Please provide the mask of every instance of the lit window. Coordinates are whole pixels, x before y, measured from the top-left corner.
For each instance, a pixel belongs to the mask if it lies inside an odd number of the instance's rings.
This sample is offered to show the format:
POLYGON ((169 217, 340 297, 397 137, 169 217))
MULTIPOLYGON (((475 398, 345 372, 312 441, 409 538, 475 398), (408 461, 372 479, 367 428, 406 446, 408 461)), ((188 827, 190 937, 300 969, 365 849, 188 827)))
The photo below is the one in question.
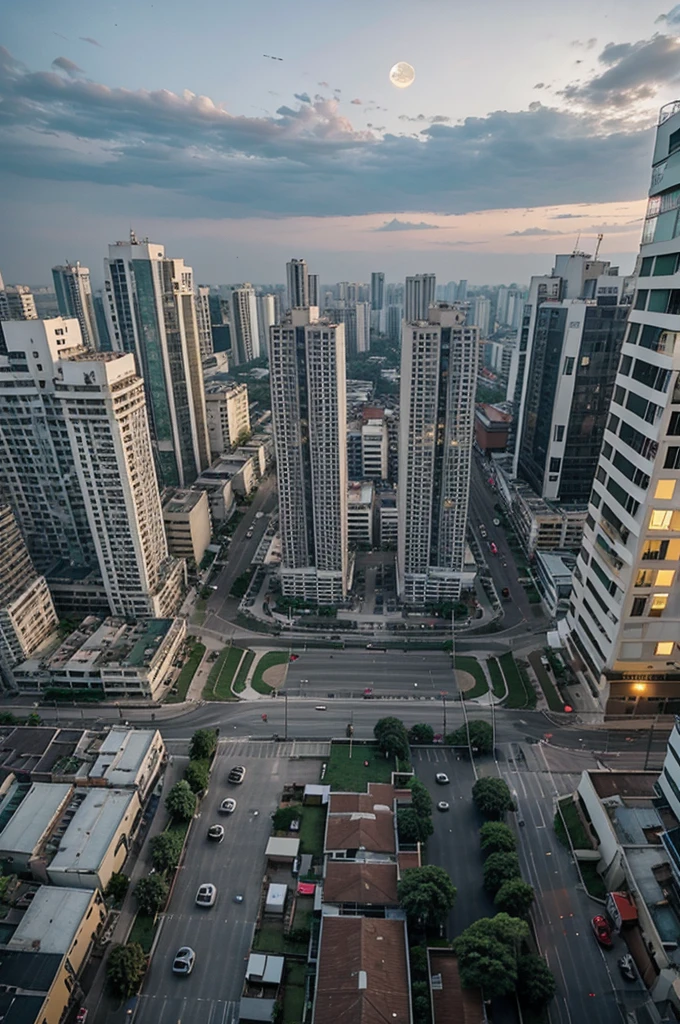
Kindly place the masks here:
POLYGON ((661 500, 671 500, 673 499, 676 481, 671 479, 663 479, 658 481, 656 488, 654 498, 661 500))
POLYGON ((649 615, 653 617, 660 617, 667 604, 669 594, 657 594, 652 597, 649 615))
POLYGON ((674 646, 674 642, 670 641, 671 642, 660 642, 656 644, 655 653, 657 655, 671 655, 673 651, 674 646))
POLYGON ((659 586, 668 587, 672 586, 675 573, 673 570, 658 570, 656 576, 655 585, 659 586))
POLYGON ((656 530, 668 530, 671 528, 672 516, 673 515, 672 510, 653 510, 651 514, 649 528, 656 530))

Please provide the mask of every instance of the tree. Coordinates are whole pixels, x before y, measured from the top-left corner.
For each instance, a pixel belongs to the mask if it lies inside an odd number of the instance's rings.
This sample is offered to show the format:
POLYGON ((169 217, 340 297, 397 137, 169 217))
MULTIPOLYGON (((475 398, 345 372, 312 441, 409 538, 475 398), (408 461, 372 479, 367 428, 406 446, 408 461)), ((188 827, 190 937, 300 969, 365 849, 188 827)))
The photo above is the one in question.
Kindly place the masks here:
POLYGON ((287 831, 292 821, 299 816, 300 812, 298 807, 279 807, 273 815, 273 829, 276 831, 287 831))
POLYGON ((555 978, 542 957, 532 953, 521 955, 518 961, 517 968, 518 977, 517 982, 517 991, 521 1003, 536 1009, 543 1007, 555 996, 556 986, 555 978))
POLYGON ((429 988, 427 981, 413 981, 411 988, 414 1024, 430 1024, 431 1016, 429 988))
POLYGON ((190 756, 191 760, 210 760, 213 756, 217 748, 217 732, 213 729, 200 729, 193 734, 190 746, 190 756))
POLYGON ((493 918, 480 919, 464 931, 454 942, 454 949, 459 959, 459 969, 463 986, 483 989, 485 998, 492 999, 509 993, 514 989, 517 979, 517 949, 530 933, 526 922, 511 918, 506 914, 498 914, 493 918))
POLYGON ((512 831, 505 823, 496 821, 488 821, 480 828, 480 840, 482 850, 489 853, 498 852, 514 852, 516 848, 516 842, 515 837, 512 831))
POLYGON ((112 991, 118 996, 127 998, 135 994, 138 990, 146 969, 146 955, 139 943, 130 943, 126 945, 115 945, 110 953, 107 964, 107 978, 112 991))
POLYGON ((483 873, 484 877, 484 886, 489 892, 494 893, 498 892, 504 883, 512 879, 521 879, 521 874, 518 857, 515 853, 496 852, 490 855, 484 863, 483 873))
POLYGON ((526 917, 535 897, 535 893, 533 887, 520 878, 512 878, 504 882, 498 890, 493 901, 500 911, 508 914, 513 917, 522 918, 526 917))
POLYGON ((486 817, 493 819, 499 819, 503 817, 506 811, 514 810, 515 806, 509 789, 504 780, 496 777, 482 777, 474 784, 472 792, 473 799, 479 811, 486 817))
POLYGON ((422 867, 407 869, 398 885, 398 896, 400 904, 409 918, 423 927, 442 924, 455 903, 456 890, 448 874, 443 868, 433 865, 427 865, 422 867))
POLYGON ((374 728, 374 733, 379 749, 385 754, 405 760, 409 758, 408 734, 402 721, 393 717, 387 717, 378 721, 374 728))
POLYGON ((27 725, 32 727, 36 727, 42 725, 42 720, 40 716, 37 712, 33 711, 28 714, 27 720, 27 725))
POLYGON ((397 815, 397 823, 400 842, 408 844, 419 842, 424 843, 432 834, 434 830, 431 816, 419 816, 415 808, 407 806, 399 809, 397 815))
POLYGON ((408 739, 411 744, 432 744, 434 739, 434 730, 432 726, 425 724, 415 724, 408 732, 408 739))
POLYGON ((106 897, 111 899, 118 904, 124 899, 128 888, 130 879, 126 874, 120 873, 114 873, 111 877, 107 885, 105 892, 106 897))
POLYGON ((417 815, 421 817, 431 817, 432 813, 432 797, 424 784, 416 778, 412 778, 408 787, 411 791, 412 795, 411 805, 415 810, 417 815))
POLYGON ((198 794, 208 789, 210 777, 209 761, 205 760, 190 760, 184 772, 184 776, 193 794, 198 794))
POLYGON ((168 896, 169 886, 160 874, 152 874, 140 880, 136 886, 134 892, 141 913, 150 916, 156 914, 164 905, 168 896))
POLYGON ((454 732, 446 735, 446 743, 457 746, 468 746, 468 728, 469 730, 469 745, 475 750, 482 754, 491 753, 493 748, 493 728, 486 721, 469 721, 468 726, 464 725, 454 732))
POLYGON ((189 785, 184 779, 176 783, 171 789, 165 802, 166 809, 172 818, 185 821, 191 819, 195 811, 196 805, 196 798, 189 785))
POLYGON ((164 832, 151 838, 152 864, 159 871, 174 871, 178 865, 182 849, 182 837, 175 833, 169 832, 164 832))
POLYGON ((425 947, 420 945, 411 946, 409 951, 411 972, 412 977, 420 976, 427 977, 428 967, 427 951, 425 947))

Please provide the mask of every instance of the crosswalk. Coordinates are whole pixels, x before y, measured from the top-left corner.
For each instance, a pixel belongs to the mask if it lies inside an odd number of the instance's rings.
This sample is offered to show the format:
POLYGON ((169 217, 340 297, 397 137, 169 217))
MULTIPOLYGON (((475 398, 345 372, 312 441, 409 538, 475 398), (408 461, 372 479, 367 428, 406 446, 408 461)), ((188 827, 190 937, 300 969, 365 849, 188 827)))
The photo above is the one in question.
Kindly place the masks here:
POLYGON ((197 997, 189 999, 141 995, 139 999, 134 1017, 134 1024, 236 1024, 239 1016, 239 1002, 232 1000, 214 1000, 197 997))
POLYGON ((330 754, 330 741, 301 741, 297 740, 274 742, 267 740, 260 741, 245 738, 241 739, 227 739, 219 742, 218 755, 234 759, 243 758, 270 759, 310 758, 328 758, 330 754))

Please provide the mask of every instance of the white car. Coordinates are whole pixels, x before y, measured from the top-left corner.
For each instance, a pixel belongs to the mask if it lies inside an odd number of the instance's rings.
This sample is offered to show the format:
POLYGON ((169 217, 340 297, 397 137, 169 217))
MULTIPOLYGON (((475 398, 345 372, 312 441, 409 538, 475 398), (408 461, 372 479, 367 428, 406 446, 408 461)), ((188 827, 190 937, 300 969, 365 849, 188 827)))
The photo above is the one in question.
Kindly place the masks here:
POLYGON ((264 514, 262 511, 257 511, 255 517, 256 519, 260 519, 263 518, 264 514))
POLYGON ((215 885, 211 883, 204 883, 199 886, 195 901, 196 905, 203 907, 212 907, 215 903, 217 894, 217 890, 215 885))
POLYGON ((437 804, 437 809, 440 811, 444 812, 449 810, 449 803, 445 801, 439 801, 437 804))
POLYGON ((435 779, 438 784, 449 784, 449 777, 444 773, 436 773, 435 779))
POLYGON ((245 778, 246 772, 245 766, 240 765, 232 768, 229 773, 228 777, 228 781, 233 784, 241 784, 245 778))
POLYGON ((237 804, 236 800, 233 798, 227 798, 221 802, 220 807, 220 812, 227 814, 231 814, 235 811, 237 804))
POLYGON ((193 949, 187 946, 179 949, 175 956, 172 967, 173 973, 180 975, 189 975, 192 971, 194 966, 196 955, 193 949))
POLYGON ((219 824, 215 824, 210 826, 207 833, 207 838, 212 841, 220 843, 224 840, 225 832, 224 827, 219 824))

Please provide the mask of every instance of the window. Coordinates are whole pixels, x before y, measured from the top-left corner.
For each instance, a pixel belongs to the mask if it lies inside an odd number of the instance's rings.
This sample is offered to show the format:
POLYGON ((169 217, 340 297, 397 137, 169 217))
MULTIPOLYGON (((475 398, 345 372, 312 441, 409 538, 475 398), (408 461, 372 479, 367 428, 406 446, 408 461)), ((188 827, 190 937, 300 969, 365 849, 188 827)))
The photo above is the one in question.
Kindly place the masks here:
POLYGON ((632 363, 632 356, 627 355, 622 356, 619 371, 621 374, 627 376, 630 372, 631 367, 632 363))
POLYGON ((671 655, 673 652, 674 642, 670 641, 666 641, 662 642, 657 642, 655 650, 655 655, 671 655))
POLYGON ((680 436, 680 412, 674 411, 671 415, 667 432, 668 436, 680 436))
POLYGON ((667 451, 664 464, 664 468, 671 469, 680 469, 680 446, 670 446, 667 451))
POLYGON ((662 255, 656 257, 653 272, 653 276, 665 276, 675 274, 678 264, 678 253, 662 255))
POLYGON ((647 299, 650 292, 646 289, 638 289, 635 299, 634 308, 638 310, 644 310, 646 307, 647 299))
POLYGON ((641 617, 644 613, 647 599, 644 597, 634 597, 632 604, 630 614, 631 617, 641 617))
POLYGON ((667 556, 668 541, 654 540, 646 540, 641 556, 642 560, 665 560, 667 556))
POLYGON ((549 466, 549 472, 556 474, 560 472, 561 464, 562 459, 558 458, 551 458, 549 466))
POLYGON ((654 257, 646 257, 641 260, 640 275, 642 277, 647 277, 651 276, 653 267, 654 257))
POLYGON ((653 595, 650 606, 649 615, 651 617, 661 617, 661 616, 667 605, 669 595, 666 593, 662 593, 653 595))
POLYGON ((554 436, 553 438, 555 442, 560 442, 563 440, 565 428, 564 425, 556 425, 554 428, 554 436))
POLYGON ((622 406, 624 405, 626 395, 626 391, 622 386, 617 385, 614 389, 613 397, 613 401, 622 406))
POLYGON ((659 391, 666 392, 670 379, 670 370, 659 367, 637 358, 634 363, 632 374, 633 378, 637 380, 644 385, 659 391))
POLYGON ((662 479, 657 482, 656 490, 654 495, 655 499, 671 501, 673 499, 676 481, 672 479, 662 479))
POLYGON ((667 530, 671 529, 673 511, 669 509, 670 510, 652 510, 650 518, 649 527, 650 530, 667 530))
POLYGON ((649 311, 665 313, 667 309, 669 300, 670 293, 670 289, 656 289, 651 291, 648 307, 649 311))
POLYGON ((634 585, 636 587, 650 587, 653 583, 653 570, 645 569, 638 570, 634 585))
POLYGON ((563 375, 572 375, 575 361, 574 357, 566 357, 564 363, 563 371, 563 375))
POLYGON ((668 587, 672 586, 674 580, 675 572, 674 570, 657 570, 656 575, 655 585, 659 586, 668 587))

